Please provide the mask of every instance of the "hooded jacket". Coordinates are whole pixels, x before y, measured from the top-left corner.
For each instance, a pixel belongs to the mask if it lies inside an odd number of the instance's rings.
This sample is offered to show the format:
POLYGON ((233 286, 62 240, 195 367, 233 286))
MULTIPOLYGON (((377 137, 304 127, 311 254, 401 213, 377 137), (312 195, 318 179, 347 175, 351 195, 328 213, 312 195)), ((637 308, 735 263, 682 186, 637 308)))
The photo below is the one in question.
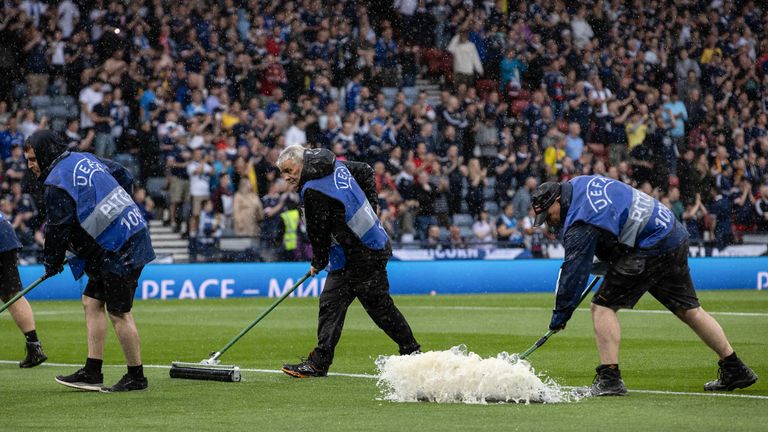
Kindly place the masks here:
MULTIPOLYGON (((382 250, 374 250, 367 248, 346 223, 344 204, 316 190, 308 189, 304 194, 304 210, 308 234, 313 250, 312 266, 317 269, 324 269, 328 264, 331 245, 331 236, 333 236, 343 249, 346 257, 347 267, 356 267, 348 264, 362 264, 373 261, 386 262, 391 254, 391 248, 389 244, 382 250)), ((333 174, 336 159, 333 153, 325 149, 304 152, 304 161, 299 186, 300 191, 306 182, 333 174)), ((378 211, 378 197, 373 169, 365 163, 345 161, 344 164, 358 183, 374 211, 378 211)))
MULTIPOLYGON (((133 235, 118 251, 112 252, 101 247, 81 226, 77 218, 77 207, 75 202, 67 192, 55 186, 46 185, 44 191, 44 203, 47 214, 45 237, 44 262, 47 272, 56 273, 61 267, 68 249, 85 262, 85 270, 89 275, 114 274, 125 274, 153 260, 155 256, 147 228, 133 235)), ((44 182, 58 162, 70 155, 63 141, 53 132, 46 130, 36 132, 29 137, 26 145, 34 150, 41 173, 37 180, 44 182)), ((109 160, 98 158, 108 169, 110 174, 127 193, 132 194, 133 176, 121 165, 109 160)))

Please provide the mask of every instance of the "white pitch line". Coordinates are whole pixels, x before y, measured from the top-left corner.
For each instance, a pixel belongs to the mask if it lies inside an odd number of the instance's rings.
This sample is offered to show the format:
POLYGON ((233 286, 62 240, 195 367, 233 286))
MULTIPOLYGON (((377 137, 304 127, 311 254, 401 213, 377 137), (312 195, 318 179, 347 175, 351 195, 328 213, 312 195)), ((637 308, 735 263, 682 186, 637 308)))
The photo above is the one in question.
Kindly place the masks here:
MULTIPOLYGON (((551 311, 551 308, 541 307, 525 307, 479 306, 415 306, 403 305, 398 308, 403 309, 434 310, 483 311, 551 311)), ((706 310, 710 314, 716 316, 745 317, 768 317, 768 313, 758 312, 724 312, 712 311, 706 310)), ((76 314, 82 314, 82 310, 53 311, 35 311, 33 314, 43 316, 50 316, 76 314)), ((671 314, 666 310, 621 309, 621 311, 627 313, 650 314, 671 314)), ((163 313, 167 312, 170 308, 140 308, 140 314, 163 313)), ((318 306, 290 305, 284 305, 282 309, 316 309, 318 306)), ((199 310, 211 311, 215 308, 206 307, 199 310)), ((581 307, 576 310, 580 311, 589 311, 588 308, 581 307)), ((237 309, 241 309, 238 305, 237 309)))
MULTIPOLYGON (((758 395, 751 395, 727 393, 712 393, 690 392, 683 392, 656 390, 634 390, 630 389, 629 393, 635 393, 665 395, 686 396, 711 397, 742 398, 749 399, 768 400, 768 396, 758 395)), ((369 374, 335 373, 329 373, 328 376, 335 376, 352 378, 371 379, 378 379, 378 376, 369 374)), ((246 368, 239 369, 244 372, 264 373, 275 374, 282 374, 283 372, 278 370, 246 368)), ((57 367, 82 367, 78 364, 70 364, 46 362, 40 366, 57 367)), ((143 365, 144 368, 163 369, 170 369, 170 366, 164 365, 143 365)), ((19 361, 7 360, 0 360, 0 364, 10 364, 17 365, 19 361)), ((104 367, 115 368, 124 368, 124 365, 104 365, 104 367)), ((581 387, 564 386, 565 389, 573 389, 581 387)))
MULTIPOLYGON (((551 311, 551 308, 537 307, 523 307, 481 306, 397 306, 401 309, 414 309, 437 310, 441 309, 454 310, 483 311, 551 311)), ((711 315, 727 316, 750 317, 768 317, 768 313, 756 312, 720 312, 706 310, 711 315)), ((671 314, 666 310, 653 310, 631 309, 621 309, 622 312, 646 314, 671 314)), ((576 309, 580 311, 589 311, 589 309, 584 307, 576 309)))

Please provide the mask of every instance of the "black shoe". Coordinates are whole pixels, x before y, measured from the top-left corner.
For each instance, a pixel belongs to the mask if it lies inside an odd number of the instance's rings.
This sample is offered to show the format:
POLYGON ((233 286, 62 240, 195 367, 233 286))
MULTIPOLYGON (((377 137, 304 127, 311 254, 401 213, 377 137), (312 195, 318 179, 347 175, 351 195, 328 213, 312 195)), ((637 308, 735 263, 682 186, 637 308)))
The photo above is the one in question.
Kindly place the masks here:
POLYGON ((133 376, 129 374, 125 374, 114 386, 110 387, 102 387, 100 390, 107 393, 112 392, 138 391, 142 390, 146 390, 148 387, 148 380, 143 376, 139 378, 133 376))
POLYGON ((721 360, 717 363, 719 364, 718 379, 706 383, 704 386, 704 391, 731 391, 737 389, 745 388, 750 386, 758 380, 758 376, 745 364, 739 358, 734 361, 721 360))
POLYGON ((402 355, 419 354, 421 353, 419 344, 415 344, 407 347, 400 347, 399 350, 399 354, 402 355))
POLYGON ((281 371, 293 377, 299 378, 324 377, 327 375, 327 370, 318 367, 310 360, 304 360, 298 364, 284 364, 281 371))
POLYGON ((42 346, 40 342, 26 342, 26 356, 24 360, 19 363, 19 368, 31 368, 36 366, 46 361, 47 357, 43 351, 42 346))
POLYGON ((63 385, 83 390, 100 391, 103 384, 103 373, 88 373, 84 367, 73 374, 66 376, 62 376, 60 375, 55 378, 55 381, 63 385))
POLYGON ((627 390, 621 378, 619 367, 613 368, 607 365, 601 365, 596 368, 596 375, 591 388, 591 396, 621 396, 626 395, 627 390))

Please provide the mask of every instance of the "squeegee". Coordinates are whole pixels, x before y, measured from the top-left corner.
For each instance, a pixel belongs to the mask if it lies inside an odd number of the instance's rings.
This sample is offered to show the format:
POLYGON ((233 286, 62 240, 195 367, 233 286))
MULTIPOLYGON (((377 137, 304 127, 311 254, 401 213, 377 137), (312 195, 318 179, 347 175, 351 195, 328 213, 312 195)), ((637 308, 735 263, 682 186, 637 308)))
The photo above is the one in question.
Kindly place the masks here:
POLYGON ((241 381, 240 367, 233 365, 219 365, 221 356, 295 290, 305 281, 311 276, 309 272, 287 290, 278 298, 261 314, 221 349, 211 353, 211 357, 203 360, 198 363, 184 362, 173 362, 170 371, 170 377, 173 378, 236 382, 241 381))

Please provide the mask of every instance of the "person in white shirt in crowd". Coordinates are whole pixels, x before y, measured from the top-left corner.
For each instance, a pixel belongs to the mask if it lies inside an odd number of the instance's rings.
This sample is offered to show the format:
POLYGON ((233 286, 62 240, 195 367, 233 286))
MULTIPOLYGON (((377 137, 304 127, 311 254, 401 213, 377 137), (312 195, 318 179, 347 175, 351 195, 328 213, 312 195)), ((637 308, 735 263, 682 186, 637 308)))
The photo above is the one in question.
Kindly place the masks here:
POLYGON ((447 48, 453 55, 454 71, 454 82, 457 89, 462 83, 469 87, 474 86, 475 77, 475 73, 482 75, 484 71, 476 46, 468 38, 468 30, 465 28, 461 28, 458 34, 452 38, 447 48))
POLYGON ((58 18, 58 27, 62 30, 63 38, 68 39, 72 34, 76 25, 79 21, 80 17, 80 11, 73 1, 69 0, 65 0, 58 4, 57 12, 58 18))
POLYGON ((81 110, 80 117, 80 126, 84 129, 88 129, 92 128, 96 125, 91 117, 93 107, 103 100, 102 83, 99 79, 93 79, 89 85, 79 92, 79 101, 81 110))
POLYGON ((186 168, 189 176, 190 193, 192 206, 192 213, 189 221, 190 225, 189 230, 191 236, 197 234, 198 221, 202 207, 205 202, 210 200, 210 176, 213 172, 213 168, 210 164, 211 158, 210 154, 205 154, 203 148, 195 148, 192 153, 192 159, 186 168))

